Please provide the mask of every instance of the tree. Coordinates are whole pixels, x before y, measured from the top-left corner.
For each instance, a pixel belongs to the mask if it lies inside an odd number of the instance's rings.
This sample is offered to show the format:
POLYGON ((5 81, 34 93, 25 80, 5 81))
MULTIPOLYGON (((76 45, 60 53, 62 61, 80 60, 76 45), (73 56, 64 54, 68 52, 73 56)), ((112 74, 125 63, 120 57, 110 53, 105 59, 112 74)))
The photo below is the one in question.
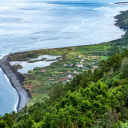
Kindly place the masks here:
POLYGON ((0 120, 0 128, 7 128, 8 126, 4 120, 2 120, 4 119, 0 120))
POLYGON ((122 62, 121 65, 121 66, 123 70, 127 67, 128 63, 128 58, 126 57, 125 57, 122 62))
POLYGON ((39 110, 35 110, 33 113, 33 117, 35 122, 39 122, 41 119, 41 112, 39 110))
POLYGON ((25 121, 22 122, 24 123, 22 123, 24 128, 32 128, 32 125, 35 123, 34 120, 33 120, 30 118, 25 121))
POLYGON ((59 83, 55 86, 53 90, 50 94, 50 98, 54 99, 55 101, 55 99, 60 97, 61 95, 62 97, 62 93, 64 89, 62 83, 61 82, 59 83))
POLYGON ((3 116, 4 121, 8 124, 7 125, 11 127, 13 124, 13 120, 11 116, 9 115, 11 114, 5 113, 4 118, 3 116))

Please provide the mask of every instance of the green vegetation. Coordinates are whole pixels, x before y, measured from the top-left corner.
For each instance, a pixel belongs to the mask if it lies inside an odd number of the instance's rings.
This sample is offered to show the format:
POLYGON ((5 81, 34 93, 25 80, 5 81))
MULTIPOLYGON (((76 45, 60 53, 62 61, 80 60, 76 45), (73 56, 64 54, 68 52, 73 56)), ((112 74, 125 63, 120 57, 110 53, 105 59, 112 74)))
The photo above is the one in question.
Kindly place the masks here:
MULTIPOLYGON (((40 55, 62 55, 62 58, 58 58, 58 62, 52 63, 50 66, 42 68, 36 68, 28 73, 30 74, 24 74, 25 78, 24 85, 27 89, 28 88, 34 98, 30 101, 28 105, 17 113, 13 112, 9 114, 6 113, 3 117, 0 117, 0 127, 3 128, 68 128, 124 128, 128 127, 128 61, 127 38, 127 31, 124 38, 101 44, 95 45, 74 47, 55 49, 40 50, 14 54, 15 55, 10 56, 10 60, 25 60, 29 61, 30 58, 37 57, 40 55), (69 74, 74 77, 68 81, 64 78, 69 74), (76 66, 77 64, 86 65, 85 67, 80 67, 76 66), (74 70, 79 73, 74 74, 74 70), (62 79, 62 82, 59 82, 60 78, 62 79)), ((127 24, 128 11, 127 11, 118 16, 118 25, 122 26, 122 28, 125 23, 125 29, 127 29, 127 24)))
POLYGON ((16 70, 21 69, 24 68, 20 65, 17 65, 17 64, 13 66, 14 70, 18 71, 16 70))
POLYGON ((107 127, 114 128, 123 128, 127 126, 128 114, 128 56, 128 50, 124 49, 122 52, 116 51, 116 54, 111 55, 107 60, 102 60, 99 64, 99 68, 95 69, 94 72, 90 70, 78 75, 72 79, 71 83, 58 83, 53 89, 50 93, 49 98, 37 98, 37 102, 33 105, 25 108, 17 113, 14 112, 10 114, 6 114, 2 117, 0 117, 0 124, 2 127, 25 128, 72 128, 79 127, 102 128, 100 127, 109 128, 107 127))
POLYGON ((117 20, 116 26, 117 24, 119 27, 127 30, 128 28, 128 16, 127 18, 128 11, 126 11, 120 14, 115 17, 117 20))

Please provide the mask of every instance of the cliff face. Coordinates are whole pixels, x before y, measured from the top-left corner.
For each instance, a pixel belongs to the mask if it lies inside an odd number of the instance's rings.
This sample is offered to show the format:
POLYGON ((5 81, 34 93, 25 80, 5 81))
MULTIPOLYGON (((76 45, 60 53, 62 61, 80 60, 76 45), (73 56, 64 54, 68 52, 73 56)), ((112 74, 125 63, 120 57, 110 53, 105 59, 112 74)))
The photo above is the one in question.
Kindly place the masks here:
POLYGON ((7 55, 3 57, 0 61, 0 66, 9 79, 11 84, 16 90, 19 96, 19 102, 17 107, 17 111, 18 110, 22 108, 25 107, 25 106, 31 97, 30 93, 22 86, 22 82, 24 81, 24 77, 18 72, 16 72, 10 64, 9 61, 9 55, 7 55))

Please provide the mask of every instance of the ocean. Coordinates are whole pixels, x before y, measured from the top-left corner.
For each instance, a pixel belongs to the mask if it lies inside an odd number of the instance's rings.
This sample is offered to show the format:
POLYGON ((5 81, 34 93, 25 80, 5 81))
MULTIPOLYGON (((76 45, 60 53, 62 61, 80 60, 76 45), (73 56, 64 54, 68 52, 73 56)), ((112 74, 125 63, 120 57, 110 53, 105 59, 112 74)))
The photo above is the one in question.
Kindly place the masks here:
MULTIPOLYGON (((54 48, 72 46, 95 44, 121 38, 122 35, 125 34, 125 31, 120 29, 116 26, 114 24, 116 20, 113 17, 121 12, 119 11, 124 11, 128 9, 128 5, 116 5, 113 3, 124 1, 122 0, 82 0, 84 1, 77 0, 71 1, 67 0, 61 1, 63 0, 50 0, 52 1, 44 0, 1 0, 0 3, 0 57, 4 56, 5 54, 17 52, 45 48, 54 48)), ((14 88, 13 89, 8 79, 4 73, 0 69, 0 115, 4 115, 5 113, 9 113, 13 111, 16 111, 16 107, 18 102, 18 95, 14 88)))

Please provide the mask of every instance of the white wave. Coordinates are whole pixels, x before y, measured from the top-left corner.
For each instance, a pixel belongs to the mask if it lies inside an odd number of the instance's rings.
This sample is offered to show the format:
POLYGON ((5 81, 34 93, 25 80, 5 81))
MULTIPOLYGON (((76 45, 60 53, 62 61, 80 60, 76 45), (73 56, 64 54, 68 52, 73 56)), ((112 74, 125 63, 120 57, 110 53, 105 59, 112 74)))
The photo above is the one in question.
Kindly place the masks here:
POLYGON ((1 59, 5 56, 11 53, 5 53, 7 54, 3 54, 1 58, 0 56, 0 60, 1 59))
POLYGON ((13 89, 14 90, 17 92, 13 86, 11 84, 9 79, 7 75, 5 73, 5 78, 9 84, 13 89))
POLYGON ((14 111, 17 112, 17 107, 19 102, 18 100, 14 107, 14 111))
MULTIPOLYGON (((14 91, 16 92, 18 97, 19 97, 17 91, 16 90, 11 84, 9 80, 9 79, 5 73, 5 78, 14 91)), ((17 112, 17 107, 19 100, 18 98, 18 100, 14 106, 14 111, 17 112)))

